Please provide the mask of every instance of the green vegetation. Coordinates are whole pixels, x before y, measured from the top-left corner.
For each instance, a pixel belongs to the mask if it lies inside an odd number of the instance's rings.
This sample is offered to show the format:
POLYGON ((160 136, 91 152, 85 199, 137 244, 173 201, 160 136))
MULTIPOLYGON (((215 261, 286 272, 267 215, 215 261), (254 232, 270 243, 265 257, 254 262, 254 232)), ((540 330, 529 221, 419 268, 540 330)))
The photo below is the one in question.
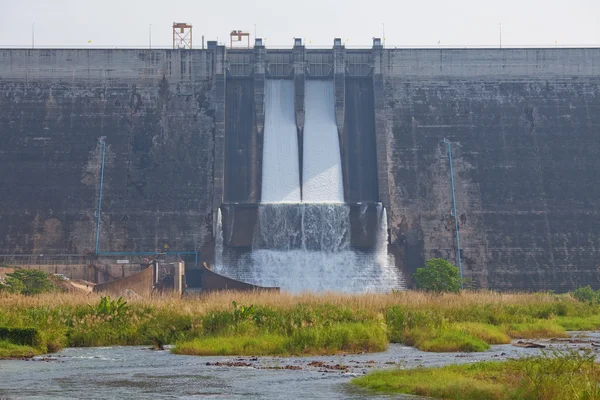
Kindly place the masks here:
POLYGON ((30 269, 15 269, 13 272, 6 274, 6 278, 5 283, 0 283, 0 291, 5 291, 11 293, 16 293, 26 295, 34 295, 55 290, 56 288, 51 280, 49 275, 41 271, 30 269))
POLYGON ((576 300, 570 295, 540 294, 507 294, 465 291, 457 294, 448 293, 403 292, 388 294, 348 295, 325 294, 292 296, 288 294, 228 292, 208 295, 197 299, 162 298, 127 300, 84 294, 51 293, 29 296, 0 292, 0 347, 7 356, 7 344, 28 346, 38 354, 55 351, 66 346, 150 345, 160 349, 166 344, 175 344, 175 352, 186 354, 328 354, 384 350, 389 342, 403 343, 428 351, 483 351, 493 344, 508 343, 514 338, 565 337, 567 329, 594 329, 600 326, 600 303, 576 300), (35 340, 23 340, 15 338, 26 332, 35 332, 35 340))
POLYGON ((477 352, 489 349, 489 344, 482 340, 474 336, 457 330, 450 329, 446 329, 434 334, 429 335, 417 342, 417 347, 423 351, 436 352, 454 352, 458 351, 465 352, 477 352))
POLYGON ((594 304, 600 304, 600 289, 594 291, 589 284, 585 287, 580 287, 573 292, 572 295, 575 299, 582 302, 586 302, 594 304))
POLYGON ((0 359, 13 358, 28 358, 33 356, 37 354, 37 350, 29 346, 15 344, 9 341, 0 340, 0 359))
POLYGON ((562 352, 558 351, 504 362, 483 362, 465 365, 455 365, 438 368, 420 368, 409 370, 391 370, 377 371, 355 379, 351 382, 362 387, 381 392, 393 392, 448 399, 486 399, 509 400, 560 399, 566 400, 575 399, 600 399, 600 368, 595 362, 595 355, 591 352, 579 352, 573 350, 562 352))
POLYGON ((418 268, 413 276, 413 277, 418 289, 437 293, 448 292, 459 293, 462 289, 462 283, 459 269, 446 260, 439 258, 434 258, 427 261, 425 268, 418 268))
POLYGON ((510 343, 510 337, 497 326, 475 322, 464 322, 462 323, 456 323, 454 327, 459 331, 477 338, 489 344, 506 344, 510 343))
POLYGON ((12 328, 0 327, 0 340, 8 341, 18 345, 37 346, 40 342, 40 337, 37 329, 33 328, 12 328))
POLYGON ((201 337, 188 341, 178 343, 173 352, 180 354, 201 355, 273 355, 318 354, 351 353, 384 351, 387 347, 388 341, 384 327, 371 323, 339 323, 331 326, 315 327, 299 330, 288 336, 278 333, 257 333, 255 328, 251 328, 246 332, 233 336, 215 336, 201 337))
POLYGON ((585 317, 569 316, 564 316, 556 317, 555 320, 556 324, 562 326, 565 330, 570 331, 583 331, 600 330, 600 315, 593 315, 585 317))
POLYGON ((538 321, 523 323, 511 323, 503 325, 503 329, 510 337, 517 338, 531 339, 540 338, 561 338, 568 337, 568 335, 563 327, 556 324, 551 321, 541 320, 536 320, 538 321))

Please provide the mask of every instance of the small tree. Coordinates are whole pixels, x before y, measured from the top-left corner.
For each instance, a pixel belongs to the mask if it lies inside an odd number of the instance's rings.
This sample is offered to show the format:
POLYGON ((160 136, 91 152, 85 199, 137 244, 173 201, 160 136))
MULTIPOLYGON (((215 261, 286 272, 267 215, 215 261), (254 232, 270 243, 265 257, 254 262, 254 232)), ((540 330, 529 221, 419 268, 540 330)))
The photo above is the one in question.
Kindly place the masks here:
POLYGON ((446 260, 439 258, 434 258, 427 261, 425 268, 418 268, 413 277, 418 289, 439 293, 446 292, 453 292, 457 293, 461 291, 461 281, 459 269, 446 260))
POLYGON ((15 271, 6 275, 6 285, 4 285, 9 292, 16 293, 20 293, 26 295, 33 295, 53 290, 54 286, 50 280, 48 274, 37 270, 15 269, 15 271))

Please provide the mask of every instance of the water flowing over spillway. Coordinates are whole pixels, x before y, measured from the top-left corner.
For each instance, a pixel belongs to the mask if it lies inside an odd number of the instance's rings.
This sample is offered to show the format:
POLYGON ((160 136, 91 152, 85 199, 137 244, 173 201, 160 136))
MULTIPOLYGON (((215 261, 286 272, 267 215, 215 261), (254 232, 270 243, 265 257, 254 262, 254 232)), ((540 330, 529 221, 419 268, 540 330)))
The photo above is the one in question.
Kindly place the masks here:
POLYGON ((305 88, 305 119, 304 142, 303 179, 303 202, 343 202, 344 198, 340 150, 338 132, 335 118, 334 105, 334 95, 333 80, 307 80, 305 88))
POLYGON ((288 202, 297 203, 301 202, 300 193, 298 143, 294 106, 294 82, 290 80, 270 80, 266 80, 265 94, 265 121, 263 151, 262 188, 262 203, 275 203, 288 202))
MULTIPOLYGON (((265 125, 263 151, 262 202, 258 207, 250 252, 224 246, 222 214, 218 212, 215 263, 215 272, 239 280, 261 286, 274 286, 290 291, 384 292, 405 287, 403 280, 387 253, 387 215, 381 203, 377 205, 376 228, 368 233, 376 236, 373 247, 367 250, 351 249, 351 233, 350 206, 344 203, 344 195, 338 130, 335 119, 333 82, 329 80, 321 81, 305 81, 305 118, 303 146, 303 182, 300 186, 298 159, 298 139, 295 119, 293 81, 267 80, 265 90, 265 125)), ((360 217, 361 230, 366 237, 368 223, 360 217)))
MULTIPOLYGON (((222 237, 217 237, 215 272, 239 280, 261 286, 276 286, 288 291, 295 292, 311 291, 320 292, 327 291, 360 293, 365 292, 386 292, 404 287, 404 282, 387 251, 387 218, 384 209, 380 204, 378 210, 378 225, 376 247, 371 251, 358 251, 350 248, 349 206, 344 204, 303 204, 267 204, 259 206, 258 221, 255 230, 252 251, 240 256, 229 249, 223 247, 222 237)), ((222 233, 221 217, 219 213, 218 230, 222 233)))

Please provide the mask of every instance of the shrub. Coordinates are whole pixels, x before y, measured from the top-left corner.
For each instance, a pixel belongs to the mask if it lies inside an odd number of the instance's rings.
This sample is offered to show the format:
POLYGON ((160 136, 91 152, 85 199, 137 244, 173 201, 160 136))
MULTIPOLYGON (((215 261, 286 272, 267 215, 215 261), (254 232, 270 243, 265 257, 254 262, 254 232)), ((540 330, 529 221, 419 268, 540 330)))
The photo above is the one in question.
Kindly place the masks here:
POLYGON ((40 342, 40 337, 37 329, 33 328, 14 328, 0 327, 0 340, 4 340, 19 345, 33 346, 37 346, 40 342))
POLYGON ((577 288, 572 294, 575 299, 581 302, 587 302, 593 304, 600 303, 600 290, 596 291, 593 290, 590 285, 585 286, 577 288))
POLYGON ((439 293, 446 292, 453 292, 457 293, 461 291, 462 285, 459 269, 446 260, 439 258, 427 260, 425 268, 418 268, 413 276, 418 289, 439 293))
POLYGON ((128 308, 126 300, 125 302, 121 296, 118 300, 111 300, 110 296, 102 297, 99 303, 93 310, 95 315, 101 317, 107 316, 111 316, 116 318, 124 315, 128 308))
POLYGON ((0 289, 13 293, 19 293, 25 295, 33 295, 51 291, 56 288, 49 278, 48 274, 38 270, 16 269, 15 271, 6 275, 6 282, 0 289))

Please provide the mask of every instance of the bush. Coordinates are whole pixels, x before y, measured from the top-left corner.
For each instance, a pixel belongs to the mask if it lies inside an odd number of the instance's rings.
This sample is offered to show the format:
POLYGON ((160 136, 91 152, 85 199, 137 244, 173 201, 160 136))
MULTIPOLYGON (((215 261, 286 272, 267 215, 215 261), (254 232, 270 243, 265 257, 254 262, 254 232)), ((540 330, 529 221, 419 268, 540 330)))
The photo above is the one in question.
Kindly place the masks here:
POLYGON ((11 293, 16 293, 26 295, 33 295, 51 291, 56 288, 49 278, 48 274, 38 270, 16 269, 15 271, 6 275, 6 282, 4 285, 0 285, 0 289, 5 290, 11 293))
POLYGON ((596 291, 593 290, 589 284, 585 287, 580 287, 575 290, 572 295, 575 299, 581 302, 587 302, 591 304, 596 304, 600 303, 600 290, 596 291))
POLYGON ((413 276, 418 289, 439 293, 446 292, 453 292, 457 293, 461 291, 462 287, 462 283, 459 269, 446 260, 439 258, 427 260, 425 268, 418 268, 416 272, 413 276))
POLYGON ((37 329, 33 328, 14 328, 0 327, 0 340, 7 341, 19 345, 33 346, 37 346, 40 342, 40 338, 37 329))

